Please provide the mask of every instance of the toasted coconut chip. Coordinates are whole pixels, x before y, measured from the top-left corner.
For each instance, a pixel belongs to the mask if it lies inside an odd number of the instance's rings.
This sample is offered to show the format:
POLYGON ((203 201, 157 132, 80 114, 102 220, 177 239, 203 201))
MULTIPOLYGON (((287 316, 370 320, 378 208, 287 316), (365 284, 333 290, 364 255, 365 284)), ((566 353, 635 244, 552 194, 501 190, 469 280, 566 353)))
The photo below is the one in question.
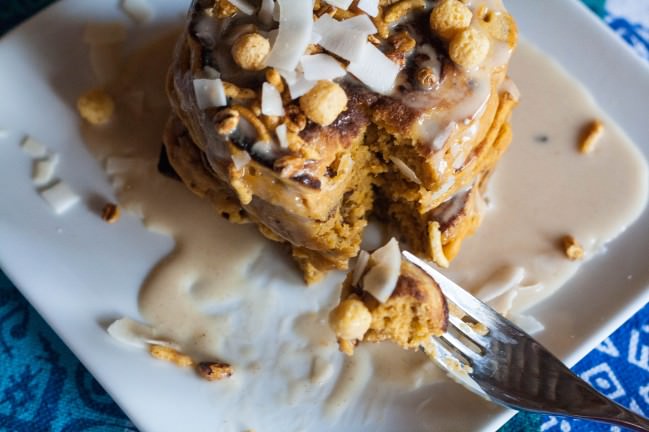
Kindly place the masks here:
POLYGON ((151 21, 155 17, 155 12, 151 4, 146 0, 122 0, 120 4, 121 9, 132 19, 139 24, 144 24, 151 21))
POLYGON ((395 288, 400 274, 401 260, 401 255, 398 242, 393 237, 386 245, 372 253, 370 260, 372 266, 363 279, 363 289, 373 295, 380 303, 385 303, 391 296, 395 288))
POLYGON ((251 147, 251 152, 258 156, 262 158, 270 158, 274 153, 273 144, 268 142, 262 141, 258 141, 251 147))
POLYGON ((282 124, 278 126, 277 126, 275 130, 276 135, 278 139, 280 148, 283 149, 288 149, 289 145, 288 138, 288 133, 286 124, 282 124))
POLYGON ((364 15, 358 15, 354 17, 341 21, 341 24, 352 30, 358 31, 367 35, 368 36, 377 33, 378 30, 372 21, 368 16, 363 14, 364 15))
POLYGON ((309 44, 313 27, 312 6, 312 2, 308 1, 277 0, 280 8, 279 32, 275 42, 267 59, 267 65, 276 68, 286 70, 294 70, 297 66, 301 57, 303 56, 309 44))
POLYGON ((370 254, 364 250, 360 250, 352 275, 352 285, 355 286, 359 283, 362 276, 369 262, 370 254))
POLYGON ((279 92, 274 86, 267 82, 264 82, 262 88, 262 93, 261 108, 262 114, 269 116, 280 116, 284 115, 285 111, 284 110, 282 98, 279 92))
POLYGON ((62 214, 64 213, 80 201, 80 196, 75 193, 67 184, 62 181, 58 181, 58 182, 40 192, 41 197, 49 204, 56 214, 62 214))
POLYGON ((46 156, 47 150, 45 146, 30 136, 26 136, 21 143, 21 147, 23 151, 28 155, 34 158, 40 158, 46 156))
POLYGON ((349 61, 356 61, 361 59, 366 51, 367 39, 367 34, 363 32, 352 29, 352 27, 334 19, 330 16, 325 14, 316 21, 313 28, 314 32, 321 36, 320 45, 325 49, 349 61))
POLYGON ((522 283, 526 275, 526 272, 524 268, 519 266, 505 266, 494 273, 479 289, 475 294, 475 295, 484 302, 488 302, 502 295, 508 291, 517 287, 522 283))
POLYGON ((379 0, 359 0, 358 5, 357 5, 359 9, 365 12, 369 15, 375 18, 378 14, 379 0))
POLYGON ((292 99, 296 99, 302 96, 311 90, 317 83, 316 81, 310 81, 305 79, 303 74, 300 74, 294 84, 289 84, 289 91, 292 99))
POLYGON ((282 78, 286 81, 287 85, 293 85, 297 82, 299 74, 295 71, 289 71, 278 69, 277 70, 278 72, 282 78))
POLYGON ((441 267, 448 268, 449 264, 450 264, 444 252, 442 242, 442 236, 439 222, 436 221, 428 223, 428 232, 432 257, 434 262, 441 267))
POLYGON ((326 54, 316 54, 302 57, 301 62, 305 79, 310 81, 327 80, 332 80, 346 75, 345 69, 341 66, 339 62, 332 57, 326 54))
POLYGON ((33 167, 32 178, 33 183, 38 186, 42 186, 50 182, 52 179, 59 161, 59 157, 57 153, 45 159, 36 161, 33 167))
POLYGON ((239 151, 231 155, 231 158, 233 162, 236 169, 240 170, 250 163, 251 159, 251 158, 248 152, 244 151, 239 151))
POLYGON ((394 156, 390 156, 390 160, 394 163, 397 168, 407 179, 416 184, 421 185, 421 181, 413 170, 404 162, 400 159, 394 156))
POLYGON ((389 59, 382 51, 370 43, 365 41, 365 46, 362 52, 362 56, 356 60, 352 60, 348 66, 347 70, 372 90, 378 93, 385 94, 391 93, 393 89, 395 81, 400 71, 400 67, 389 59))
POLYGON ((254 14, 255 10, 255 6, 251 5, 248 1, 244 0, 228 0, 231 4, 235 6, 242 12, 247 15, 250 15, 254 14))
POLYGON ((208 108, 226 106, 227 104, 227 99, 223 83, 220 79, 194 79, 193 84, 198 107, 203 110, 208 108))
POLYGON ((107 329, 108 334, 118 341, 122 343, 140 348, 146 348, 150 345, 155 345, 178 349, 177 345, 160 337, 153 327, 143 324, 129 318, 122 318, 112 323, 107 329))

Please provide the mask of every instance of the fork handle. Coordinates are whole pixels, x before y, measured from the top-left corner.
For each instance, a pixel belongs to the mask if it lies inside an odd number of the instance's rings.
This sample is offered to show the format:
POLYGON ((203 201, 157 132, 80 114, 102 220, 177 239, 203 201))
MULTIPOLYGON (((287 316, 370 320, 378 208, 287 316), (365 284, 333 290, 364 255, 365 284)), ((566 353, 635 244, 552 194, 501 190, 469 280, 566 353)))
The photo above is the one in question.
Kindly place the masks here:
POLYGON ((640 432, 649 432, 649 420, 640 416, 629 410, 617 404, 611 404, 610 409, 595 416, 589 416, 583 418, 589 418, 593 420, 606 422, 627 428, 628 429, 640 432))

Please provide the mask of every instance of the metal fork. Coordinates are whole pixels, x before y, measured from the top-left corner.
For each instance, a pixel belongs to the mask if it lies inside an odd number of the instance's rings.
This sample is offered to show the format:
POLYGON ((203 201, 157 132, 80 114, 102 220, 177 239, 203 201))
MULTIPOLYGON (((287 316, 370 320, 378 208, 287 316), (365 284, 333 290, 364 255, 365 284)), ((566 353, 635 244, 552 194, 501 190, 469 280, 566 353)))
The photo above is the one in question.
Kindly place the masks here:
POLYGON ((434 361, 453 379, 484 398, 508 408, 587 419, 608 423, 643 432, 649 432, 649 421, 606 398, 573 373, 558 359, 525 332, 411 253, 403 251, 404 257, 430 275, 438 283, 447 299, 457 307, 458 311, 466 315, 462 317, 455 313, 449 314, 449 325, 446 334, 432 339, 434 361))

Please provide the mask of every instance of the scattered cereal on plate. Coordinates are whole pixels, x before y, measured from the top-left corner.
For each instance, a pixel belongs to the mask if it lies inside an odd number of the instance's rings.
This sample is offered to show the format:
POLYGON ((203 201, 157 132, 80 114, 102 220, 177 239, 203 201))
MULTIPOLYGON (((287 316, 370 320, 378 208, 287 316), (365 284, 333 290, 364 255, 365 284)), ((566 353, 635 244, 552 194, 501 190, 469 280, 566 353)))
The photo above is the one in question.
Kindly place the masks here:
POLYGON ((104 204, 101 214, 101 218, 106 222, 110 224, 114 224, 119 220, 121 213, 120 208, 116 204, 110 203, 104 204))
POLYGON ((580 260, 584 258, 584 250, 583 248, 572 235, 567 235, 563 237, 562 242, 565 255, 571 260, 575 261, 580 260))
POLYGON ((188 367, 194 364, 192 358, 170 347, 163 346, 159 345, 149 345, 149 351, 152 356, 157 359, 167 361, 175 364, 180 367, 188 367))
POLYGON ((204 379, 210 381, 217 381, 222 380, 233 376, 234 370, 232 366, 226 363, 218 362, 202 362, 197 365, 196 369, 198 374, 204 379))
POLYGON ((115 106, 112 97, 106 93, 103 89, 93 89, 83 94, 77 101, 77 106, 79 113, 85 120, 94 125, 101 125, 107 123, 113 116, 115 106))
POLYGON ((597 119, 588 124, 585 128, 580 141, 579 145, 579 149, 582 154, 586 154, 590 153, 594 150, 595 146, 604 132, 604 126, 601 120, 597 119))

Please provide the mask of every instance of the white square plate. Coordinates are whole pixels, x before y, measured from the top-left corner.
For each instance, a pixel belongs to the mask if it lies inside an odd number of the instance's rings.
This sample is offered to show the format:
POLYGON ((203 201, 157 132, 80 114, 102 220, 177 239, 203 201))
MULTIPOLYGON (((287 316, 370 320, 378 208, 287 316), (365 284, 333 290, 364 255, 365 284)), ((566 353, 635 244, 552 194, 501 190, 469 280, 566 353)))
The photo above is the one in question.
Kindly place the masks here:
MULTIPOLYGON (((0 142, 0 170, 3 186, 0 191, 0 264, 15 284, 113 397, 140 429, 153 431, 220 430, 217 407, 210 396, 210 387, 171 369, 155 368, 148 357, 117 348, 98 323, 117 316, 137 316, 137 289, 152 266, 172 248, 171 240, 148 232, 134 217, 122 219, 119 230, 108 228, 89 207, 78 206, 63 217, 56 217, 38 196, 30 180, 31 162, 17 146, 23 133, 38 137, 62 156, 59 171, 67 182, 89 202, 98 195, 109 198, 113 194, 102 170, 82 143, 73 100, 93 82, 81 37, 86 21, 125 20, 112 2, 89 2, 85 0, 61 0, 5 37, 0 43, 0 126, 11 129, 11 135, 0 142)), ((644 155, 649 155, 647 108, 649 97, 649 69, 578 1, 554 0, 515 0, 508 5, 525 37, 560 62, 571 74, 579 79, 635 142, 639 144, 644 155)), ((646 262, 649 252, 649 212, 645 211, 640 220, 609 247, 609 252, 586 265, 577 278, 533 312, 548 328, 539 338, 570 365, 576 362, 649 300, 649 267, 646 262), (583 306, 585 292, 589 292, 587 308, 583 306)), ((450 383, 442 389, 446 401, 430 430, 495 430, 513 414, 476 399, 460 387, 450 383)), ((132 30, 134 38, 155 38, 177 23, 187 7, 188 0, 152 0, 157 14, 155 21, 144 29, 132 30)))

